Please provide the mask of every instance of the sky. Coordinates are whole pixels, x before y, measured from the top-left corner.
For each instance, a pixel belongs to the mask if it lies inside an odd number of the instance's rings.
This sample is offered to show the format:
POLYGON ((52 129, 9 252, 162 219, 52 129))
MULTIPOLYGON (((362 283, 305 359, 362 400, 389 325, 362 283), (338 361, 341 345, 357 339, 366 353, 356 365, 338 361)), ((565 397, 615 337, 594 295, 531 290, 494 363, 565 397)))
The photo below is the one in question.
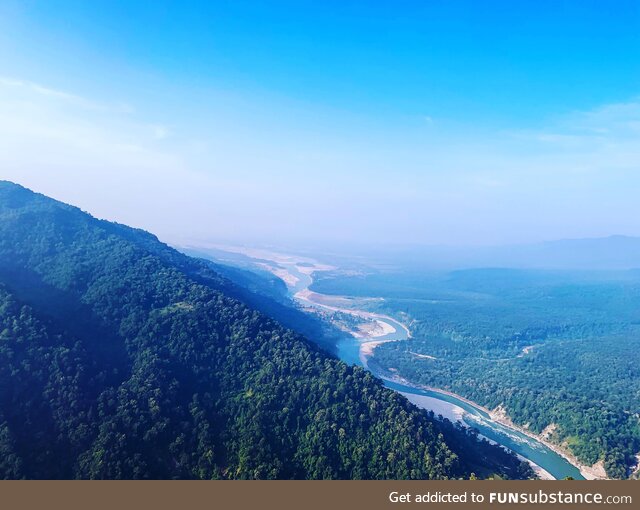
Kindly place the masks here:
POLYGON ((177 244, 208 242, 281 245, 400 244, 492 245, 640 233, 640 1, 362 1, 209 1, 3 1, 0 5, 0 178, 14 181, 105 218, 153 231, 163 240, 177 244))

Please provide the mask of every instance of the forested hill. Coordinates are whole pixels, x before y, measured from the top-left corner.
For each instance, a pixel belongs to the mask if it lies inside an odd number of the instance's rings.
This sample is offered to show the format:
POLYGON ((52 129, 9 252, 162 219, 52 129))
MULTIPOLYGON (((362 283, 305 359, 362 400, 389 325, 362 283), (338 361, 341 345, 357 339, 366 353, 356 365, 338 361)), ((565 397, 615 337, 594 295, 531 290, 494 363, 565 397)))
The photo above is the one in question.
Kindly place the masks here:
POLYGON ((0 478, 445 478, 478 476, 529 477, 532 471, 514 457, 412 406, 402 397, 386 389, 366 371, 347 366, 319 350, 307 340, 233 298, 231 284, 207 266, 168 247, 148 233, 96 219, 74 208, 7 182, 0 182, 0 478))

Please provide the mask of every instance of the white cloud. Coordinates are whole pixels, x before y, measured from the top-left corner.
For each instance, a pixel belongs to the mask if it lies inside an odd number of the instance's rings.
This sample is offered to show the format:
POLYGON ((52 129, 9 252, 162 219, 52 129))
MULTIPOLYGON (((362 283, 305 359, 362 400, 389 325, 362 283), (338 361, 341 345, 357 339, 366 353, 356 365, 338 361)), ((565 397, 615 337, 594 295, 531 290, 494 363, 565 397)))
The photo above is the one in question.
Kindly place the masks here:
POLYGON ((589 111, 571 113, 557 119, 552 125, 541 131, 521 131, 515 135, 525 139, 533 138, 543 142, 547 142, 571 148, 578 146, 589 147, 614 144, 615 145, 626 143, 630 141, 637 142, 640 138, 640 102, 636 101, 606 105, 589 111))
POLYGON ((0 86, 5 92, 11 92, 10 89, 24 93, 34 93, 38 95, 62 101, 88 110, 105 111, 111 111, 123 113, 132 112, 132 108, 125 103, 121 103, 105 104, 96 102, 79 95, 55 89, 27 80, 22 80, 0 76, 0 86))

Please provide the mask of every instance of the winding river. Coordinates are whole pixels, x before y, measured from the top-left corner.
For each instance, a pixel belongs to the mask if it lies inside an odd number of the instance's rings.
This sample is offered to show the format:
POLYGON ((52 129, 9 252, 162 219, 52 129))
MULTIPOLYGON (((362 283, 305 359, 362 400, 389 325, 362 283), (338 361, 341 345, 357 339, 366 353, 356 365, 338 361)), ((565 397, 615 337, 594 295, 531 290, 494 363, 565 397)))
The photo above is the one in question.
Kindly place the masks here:
MULTIPOLYGON (((349 364, 363 366, 382 379, 387 387, 401 393, 419 407, 433 411, 453 420, 458 419, 468 426, 476 428, 480 435, 513 451, 543 470, 542 476, 562 479, 568 476, 578 479, 584 479, 579 469, 563 457, 539 441, 516 430, 495 421, 486 411, 452 395, 421 389, 389 380, 372 370, 366 363, 361 351, 362 343, 372 339, 359 339, 346 333, 337 346, 337 353, 340 359, 349 364)), ((308 290, 313 281, 311 275, 301 271, 296 263, 286 264, 280 262, 280 266, 285 268, 297 281, 287 282, 289 295, 305 305, 334 310, 332 307, 303 299, 299 296, 308 290)), ((407 331, 403 325, 389 317, 372 314, 364 311, 354 311, 363 316, 372 317, 393 327, 394 331, 375 338, 375 342, 381 342, 405 340, 409 338, 407 331)))

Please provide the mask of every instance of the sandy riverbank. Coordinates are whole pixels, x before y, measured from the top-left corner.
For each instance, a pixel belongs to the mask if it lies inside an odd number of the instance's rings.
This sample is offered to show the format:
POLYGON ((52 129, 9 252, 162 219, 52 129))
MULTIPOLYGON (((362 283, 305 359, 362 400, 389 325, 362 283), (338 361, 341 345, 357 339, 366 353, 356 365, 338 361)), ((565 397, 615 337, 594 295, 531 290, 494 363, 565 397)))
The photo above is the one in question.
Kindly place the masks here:
MULTIPOLYGON (((513 452, 518 459, 529 464, 538 478, 542 480, 558 480, 552 474, 533 461, 515 452, 513 452)), ((496 445, 501 446, 500 444, 493 440, 481 434, 478 434, 478 438, 484 439, 492 444, 496 445)))
POLYGON ((394 376, 388 380, 405 385, 454 397, 488 414, 492 420, 504 426, 517 431, 537 441, 564 458, 578 469, 584 478, 588 480, 596 480, 607 479, 602 460, 592 466, 588 466, 582 463, 569 451, 556 444, 552 443, 542 435, 534 433, 514 423, 500 407, 495 410, 491 410, 458 394, 447 390, 416 384, 398 376, 394 376))
POLYGON ((318 263, 317 262, 309 263, 308 262, 303 264, 297 264, 296 267, 297 270, 306 275, 311 276, 314 272, 327 271, 331 271, 337 269, 336 267, 330 265, 318 263))
POLYGON ((453 422, 461 421, 465 411, 460 407, 441 400, 423 395, 417 395, 412 393, 398 392, 404 396, 412 403, 423 409, 429 410, 433 411, 436 416, 440 415, 453 422))
POLYGON ((280 279, 285 282, 288 287, 293 287, 299 282, 299 278, 289 272, 285 269, 277 267, 275 267, 265 263, 258 263, 257 265, 262 268, 270 272, 280 279))
POLYGON ((373 321, 369 321, 358 326, 358 330, 351 333, 357 338, 365 338, 365 339, 382 337, 396 332, 396 328, 388 323, 377 319, 373 321))
MULTIPOLYGON (((377 328, 372 330, 361 332, 351 332, 351 334, 357 338, 369 338, 367 339, 382 337, 396 332, 397 330, 390 324, 381 320, 376 320, 377 328)), ((377 340, 363 341, 359 347, 359 357, 362 364, 366 369, 368 366, 368 360, 373 354, 374 349, 380 345, 389 342, 396 341, 387 339, 388 340, 377 340)))
MULTIPOLYGON (((459 421, 465 425, 463 419, 465 412, 462 408, 453 404, 431 397, 403 392, 399 392, 411 402, 420 408, 433 411, 436 416, 439 415, 453 422, 459 421)), ((546 470, 534 462, 521 455, 516 454, 521 461, 526 462, 530 465, 538 478, 545 480, 555 480, 554 476, 546 470)), ((486 440, 495 445, 499 445, 499 443, 479 434, 479 437, 486 440)))
POLYGON ((368 369, 368 361, 372 354, 374 350, 377 346, 387 342, 383 340, 379 340, 377 341, 372 341, 362 342, 359 347, 359 358, 361 363, 363 367, 368 369))
POLYGON ((588 466, 580 462, 569 450, 549 441, 544 434, 537 434, 525 428, 514 423, 503 408, 500 406, 493 410, 482 409, 489 413, 492 419, 498 422, 540 442, 578 468, 583 477, 588 480, 599 480, 608 479, 604 467, 604 462, 601 460, 592 466, 588 466))
POLYGON ((526 462, 530 465, 536 475, 542 480, 555 480, 557 479, 546 470, 534 462, 521 455, 516 453, 516 455, 521 461, 526 462))
MULTIPOLYGON (((293 298, 315 305, 317 305, 329 310, 343 313, 371 320, 390 321, 400 326, 405 332, 408 338, 411 338, 411 333, 408 327, 392 317, 386 315, 360 310, 355 310, 327 304, 322 298, 323 295, 314 292, 306 288, 296 293, 293 298)), ((330 296, 332 301, 343 300, 348 304, 349 300, 341 296, 330 296)), ((396 332, 395 328, 390 333, 396 332)))

